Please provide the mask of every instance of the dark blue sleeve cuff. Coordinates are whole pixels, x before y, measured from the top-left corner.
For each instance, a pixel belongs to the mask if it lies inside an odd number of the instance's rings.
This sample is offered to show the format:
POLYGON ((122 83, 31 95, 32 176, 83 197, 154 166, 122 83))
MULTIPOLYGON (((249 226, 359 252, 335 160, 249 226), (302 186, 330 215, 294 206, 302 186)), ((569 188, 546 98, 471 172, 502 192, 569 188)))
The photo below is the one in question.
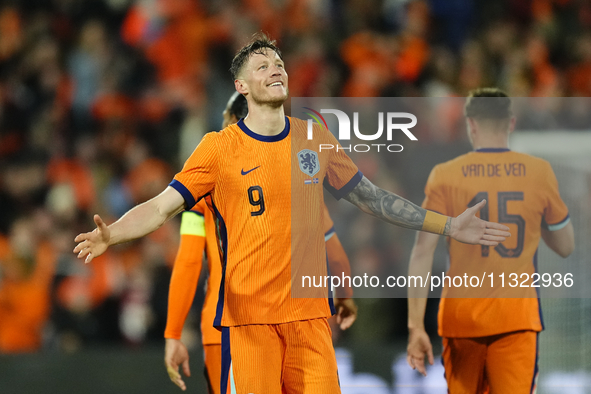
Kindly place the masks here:
POLYGON ((325 232, 325 236, 331 235, 331 234, 335 232, 335 229, 333 225, 329 230, 325 232))
POLYGON ((542 228, 543 228, 550 231, 556 231, 561 229, 565 227, 570 221, 570 216, 568 213, 567 216, 562 220, 557 223, 553 224, 549 224, 544 220, 546 219, 542 219, 542 228))
POLYGON ((326 190, 327 190, 338 200, 348 195, 358 184, 363 178, 363 174, 359 171, 340 189, 336 189, 330 185, 325 177, 323 184, 326 190))
POLYGON ((195 199, 189 190, 180 182, 176 180, 174 180, 168 185, 170 186, 176 190, 181 194, 185 201, 186 206, 186 210, 190 210, 196 203, 195 199))
POLYGON ((326 232, 324 238, 325 236, 325 242, 326 242, 336 234, 334 227, 334 225, 331 229, 326 232))

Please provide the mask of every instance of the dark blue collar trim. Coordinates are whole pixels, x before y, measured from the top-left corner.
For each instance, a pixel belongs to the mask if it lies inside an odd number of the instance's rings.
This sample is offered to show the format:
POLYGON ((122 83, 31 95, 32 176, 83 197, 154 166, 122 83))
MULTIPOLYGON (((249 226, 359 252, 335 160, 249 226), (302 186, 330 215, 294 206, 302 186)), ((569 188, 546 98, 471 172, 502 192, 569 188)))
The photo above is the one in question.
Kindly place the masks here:
POLYGON ((258 134, 249 129, 245 124, 243 118, 237 123, 240 128, 250 137, 263 142, 276 142, 282 140, 289 135, 290 129, 290 122, 287 116, 285 118, 285 126, 284 130, 280 133, 276 135, 272 136, 266 136, 258 134))
POLYGON ((482 148, 480 149, 475 150, 475 152, 486 152, 490 153, 495 152, 506 152, 511 150, 507 148, 482 148))

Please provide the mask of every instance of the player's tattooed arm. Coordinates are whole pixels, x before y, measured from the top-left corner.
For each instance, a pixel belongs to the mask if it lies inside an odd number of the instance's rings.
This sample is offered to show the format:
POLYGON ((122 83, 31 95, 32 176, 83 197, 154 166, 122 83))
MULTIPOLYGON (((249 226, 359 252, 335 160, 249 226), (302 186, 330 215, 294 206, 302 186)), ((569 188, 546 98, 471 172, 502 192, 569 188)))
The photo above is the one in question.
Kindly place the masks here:
POLYGON ((448 217, 445 225, 443 235, 445 235, 446 236, 450 234, 451 226, 452 217, 448 217))
MULTIPOLYGON (((419 206, 391 192, 382 189, 374 185, 364 176, 357 186, 344 198, 365 212, 390 223, 403 227, 418 230, 422 229, 427 211, 419 206)), ((444 235, 448 235, 451 227, 451 218, 448 218, 444 231, 444 235)))

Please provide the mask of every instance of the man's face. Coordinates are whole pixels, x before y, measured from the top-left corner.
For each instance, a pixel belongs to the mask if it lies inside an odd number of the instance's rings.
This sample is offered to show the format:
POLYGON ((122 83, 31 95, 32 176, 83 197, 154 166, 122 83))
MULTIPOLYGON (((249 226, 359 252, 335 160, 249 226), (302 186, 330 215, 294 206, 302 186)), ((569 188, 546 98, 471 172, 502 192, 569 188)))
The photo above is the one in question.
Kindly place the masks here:
POLYGON ((260 104, 266 104, 276 106, 282 105, 288 97, 288 76, 285 70, 284 63, 274 50, 266 49, 263 54, 254 54, 250 56, 242 71, 239 79, 243 80, 245 84, 246 94, 251 96, 255 103, 260 104))

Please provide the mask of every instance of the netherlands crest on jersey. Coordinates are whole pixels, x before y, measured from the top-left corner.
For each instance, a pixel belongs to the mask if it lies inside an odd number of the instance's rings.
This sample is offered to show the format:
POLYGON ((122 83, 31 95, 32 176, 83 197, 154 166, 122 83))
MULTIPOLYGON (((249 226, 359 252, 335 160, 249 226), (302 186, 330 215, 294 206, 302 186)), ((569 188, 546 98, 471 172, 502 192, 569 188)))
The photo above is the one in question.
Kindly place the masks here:
POLYGON ((320 166, 317 152, 307 149, 305 149, 297 153, 300 170, 305 174, 309 176, 313 176, 320 171, 320 166))

